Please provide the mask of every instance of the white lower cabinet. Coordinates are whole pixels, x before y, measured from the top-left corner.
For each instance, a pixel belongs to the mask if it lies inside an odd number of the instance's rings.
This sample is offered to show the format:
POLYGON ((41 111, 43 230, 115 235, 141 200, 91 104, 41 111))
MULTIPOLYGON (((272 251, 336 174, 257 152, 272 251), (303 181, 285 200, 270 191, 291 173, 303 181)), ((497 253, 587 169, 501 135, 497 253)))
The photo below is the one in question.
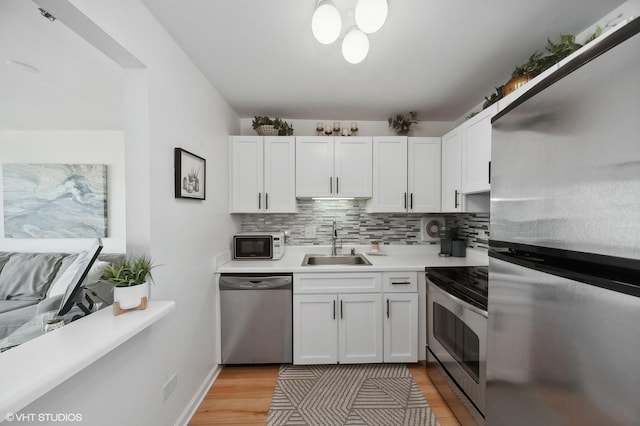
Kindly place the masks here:
POLYGON ((294 327, 294 364, 372 363, 379 363, 383 361, 382 318, 382 302, 380 294, 355 294, 311 295, 294 295, 293 301, 294 327))
POLYGON ((386 273, 328 273, 294 274, 293 318, 294 364, 374 363, 387 362, 417 362, 418 297, 413 286, 417 272, 396 274, 386 273))
POLYGON ((384 355, 383 359, 385 363, 407 362, 414 363, 418 361, 418 293, 385 293, 383 296, 385 306, 384 327, 384 355))
POLYGON ((293 295, 294 364, 334 364, 338 362, 338 337, 337 314, 337 295, 293 295))
POLYGON ((380 294, 343 294, 338 296, 340 310, 338 332, 338 362, 343 363, 381 363, 383 359, 382 300, 380 294))
POLYGON ((383 331, 384 335, 384 362, 417 362, 418 358, 418 272, 383 272, 382 277, 384 320, 383 331))

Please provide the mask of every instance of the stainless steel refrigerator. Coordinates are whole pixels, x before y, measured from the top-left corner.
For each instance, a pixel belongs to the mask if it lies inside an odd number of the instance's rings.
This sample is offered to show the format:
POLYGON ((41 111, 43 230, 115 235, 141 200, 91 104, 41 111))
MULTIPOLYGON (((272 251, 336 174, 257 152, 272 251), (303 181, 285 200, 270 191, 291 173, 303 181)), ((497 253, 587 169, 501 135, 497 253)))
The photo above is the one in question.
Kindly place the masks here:
POLYGON ((486 424, 492 426, 533 425, 640 425, 640 20, 636 19, 614 31, 588 50, 553 73, 493 119, 487 360, 486 424))

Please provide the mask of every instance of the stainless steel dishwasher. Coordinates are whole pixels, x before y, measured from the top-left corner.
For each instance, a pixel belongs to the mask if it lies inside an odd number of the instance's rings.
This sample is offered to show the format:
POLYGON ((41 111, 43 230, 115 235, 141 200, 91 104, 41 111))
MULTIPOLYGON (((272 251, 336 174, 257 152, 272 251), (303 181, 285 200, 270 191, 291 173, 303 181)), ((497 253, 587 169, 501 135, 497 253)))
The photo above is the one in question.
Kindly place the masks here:
POLYGON ((219 279, 221 320, 221 360, 223 364, 249 364, 292 363, 292 274, 222 274, 219 279))

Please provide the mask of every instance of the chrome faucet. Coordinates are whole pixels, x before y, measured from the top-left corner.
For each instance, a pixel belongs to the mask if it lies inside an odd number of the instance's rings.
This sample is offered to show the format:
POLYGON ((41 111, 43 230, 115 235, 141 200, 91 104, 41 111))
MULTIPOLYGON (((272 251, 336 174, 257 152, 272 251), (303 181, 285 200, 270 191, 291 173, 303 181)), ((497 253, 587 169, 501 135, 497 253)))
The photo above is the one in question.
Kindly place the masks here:
POLYGON ((337 253, 337 247, 336 243, 338 238, 337 233, 336 221, 337 220, 333 219, 332 224, 333 228, 332 229, 332 248, 331 255, 336 257, 337 253))

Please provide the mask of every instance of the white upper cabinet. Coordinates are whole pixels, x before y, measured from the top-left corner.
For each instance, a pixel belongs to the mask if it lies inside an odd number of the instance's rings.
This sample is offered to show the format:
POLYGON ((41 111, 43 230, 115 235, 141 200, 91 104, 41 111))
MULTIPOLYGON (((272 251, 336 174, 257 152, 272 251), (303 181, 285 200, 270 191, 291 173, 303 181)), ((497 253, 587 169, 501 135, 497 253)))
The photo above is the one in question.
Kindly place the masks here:
POLYGON ((406 212, 408 205, 407 182, 407 137, 391 136, 387 137, 374 137, 373 142, 373 196, 367 203, 367 210, 373 212, 386 212, 390 213, 401 212, 406 212))
POLYGON ((373 195, 367 204, 367 212, 415 212, 419 213, 440 211, 440 197, 441 167, 440 138, 391 136, 387 137, 375 137, 373 144, 373 195))
POLYGON ((296 137, 296 197, 302 198, 321 197, 344 197, 367 198, 371 197, 372 189, 372 137, 336 137, 310 136, 308 137, 296 137))
POLYGON ((335 137, 335 178, 336 182, 334 195, 340 197, 370 198, 372 194, 372 137, 335 137))
POLYGON ((279 137, 264 137, 264 213, 283 213, 296 212, 295 187, 295 137, 277 136, 279 137))
POLYGON ((489 191, 490 187, 491 136, 491 118, 497 113, 498 104, 493 104, 476 115, 464 123, 460 126, 463 133, 462 142, 462 173, 461 192, 466 194, 489 191))
POLYGON ((462 200, 461 187, 462 161, 461 157, 462 151, 462 133, 459 127, 446 134, 442 138, 442 212, 462 212, 462 200))
POLYGON ((327 197, 331 196, 333 192, 334 158, 334 148, 333 137, 312 136, 308 137, 296 137, 296 197, 327 197))
POLYGON ((419 213, 439 212, 441 208, 441 142, 440 138, 434 137, 408 137, 408 190, 409 194, 408 211, 419 213))
POLYGON ((295 137, 231 136, 230 141, 230 181, 231 213, 295 213, 296 209, 295 200, 295 137))

